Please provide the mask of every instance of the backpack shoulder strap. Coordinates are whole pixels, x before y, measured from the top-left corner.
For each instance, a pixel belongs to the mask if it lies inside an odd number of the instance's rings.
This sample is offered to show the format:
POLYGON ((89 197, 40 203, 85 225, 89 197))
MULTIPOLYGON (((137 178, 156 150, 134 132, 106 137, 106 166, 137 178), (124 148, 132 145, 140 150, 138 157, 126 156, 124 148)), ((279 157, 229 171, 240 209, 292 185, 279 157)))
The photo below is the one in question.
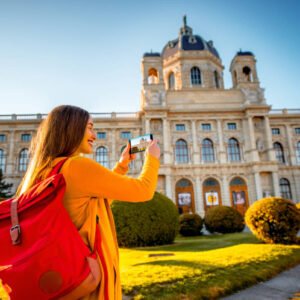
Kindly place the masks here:
MULTIPOLYGON (((10 229, 10 234, 12 242, 13 245, 17 245, 21 243, 21 230, 18 217, 18 198, 16 198, 11 201, 11 220, 12 226, 10 229)), ((67 157, 58 162, 51 171, 48 176, 48 178, 59 173, 62 167, 67 160, 69 158, 67 157)))
POLYGON ((19 244, 21 241, 21 230, 19 222, 17 209, 18 207, 18 198, 16 198, 11 201, 11 221, 12 225, 10 229, 10 233, 12 244, 15 245, 19 244))
POLYGON ((59 173, 64 164, 68 159, 68 158, 69 157, 65 158, 58 162, 51 171, 48 176, 49 177, 50 177, 59 173))

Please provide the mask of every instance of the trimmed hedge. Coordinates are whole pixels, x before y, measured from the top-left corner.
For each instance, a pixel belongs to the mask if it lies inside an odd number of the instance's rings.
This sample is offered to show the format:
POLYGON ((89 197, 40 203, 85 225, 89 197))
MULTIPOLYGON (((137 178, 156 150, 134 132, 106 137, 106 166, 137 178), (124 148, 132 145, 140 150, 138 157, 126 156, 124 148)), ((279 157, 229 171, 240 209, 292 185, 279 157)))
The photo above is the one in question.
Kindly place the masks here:
POLYGON ((243 216, 235 209, 231 207, 227 206, 214 206, 216 207, 209 208, 206 212, 204 220, 205 226, 208 231, 212 233, 216 232, 219 233, 231 233, 244 231, 243 230, 245 226, 243 216))
POLYGON ((3 300, 8 300, 10 299, 9 294, 11 291, 8 285, 5 285, 3 284, 1 278, 0 281, 0 299, 3 300))
POLYGON ((134 203, 119 201, 114 201, 112 207, 116 228, 119 246, 124 247, 135 247, 160 245, 173 243, 175 237, 178 232, 178 212, 174 203, 168 198, 160 193, 156 192, 151 200, 146 202, 134 203))
POLYGON ((179 233, 184 236, 194 236, 201 235, 201 231, 203 226, 203 221, 201 217, 197 214, 192 214, 186 213, 188 214, 184 214, 180 215, 179 220, 179 233))
POLYGON ((246 213, 246 224, 254 234, 261 240, 267 243, 274 243, 289 244, 296 243, 297 239, 296 235, 300 228, 300 212, 292 201, 284 199, 280 197, 268 197, 257 201, 250 206, 246 213))

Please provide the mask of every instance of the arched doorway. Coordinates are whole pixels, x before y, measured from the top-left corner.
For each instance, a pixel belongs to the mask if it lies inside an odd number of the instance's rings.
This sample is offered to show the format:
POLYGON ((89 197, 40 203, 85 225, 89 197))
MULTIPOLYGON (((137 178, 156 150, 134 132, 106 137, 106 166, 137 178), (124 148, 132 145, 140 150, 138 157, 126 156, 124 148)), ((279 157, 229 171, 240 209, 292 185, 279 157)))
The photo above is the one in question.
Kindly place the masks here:
POLYGON ((209 178, 204 181, 203 186, 204 206, 205 210, 206 210, 214 206, 222 205, 222 201, 220 185, 218 181, 213 178, 209 178))
POLYGON ((187 179, 183 179, 179 180, 176 185, 176 204, 178 208, 178 210, 180 214, 185 213, 191 213, 189 212, 195 213, 194 193, 193 189, 193 185, 191 181, 187 179))
POLYGON ((230 189, 231 205, 236 209, 243 215, 244 215, 248 207, 248 191, 247 186, 245 182, 242 178, 238 177, 236 177, 231 180, 230 185, 230 189))

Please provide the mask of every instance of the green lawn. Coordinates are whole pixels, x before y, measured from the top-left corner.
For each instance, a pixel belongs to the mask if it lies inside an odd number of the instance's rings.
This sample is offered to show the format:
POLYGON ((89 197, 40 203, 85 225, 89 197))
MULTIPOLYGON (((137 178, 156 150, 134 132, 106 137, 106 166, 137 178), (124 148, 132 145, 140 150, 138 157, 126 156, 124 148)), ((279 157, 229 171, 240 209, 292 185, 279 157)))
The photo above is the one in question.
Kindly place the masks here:
POLYGON ((215 299, 269 278, 290 267, 300 263, 300 246, 292 246, 261 244, 251 233, 239 233, 235 234, 204 236, 192 238, 177 238, 175 244, 166 246, 130 249, 120 249, 121 271, 123 289, 125 295, 129 295, 133 299, 173 299, 215 299))

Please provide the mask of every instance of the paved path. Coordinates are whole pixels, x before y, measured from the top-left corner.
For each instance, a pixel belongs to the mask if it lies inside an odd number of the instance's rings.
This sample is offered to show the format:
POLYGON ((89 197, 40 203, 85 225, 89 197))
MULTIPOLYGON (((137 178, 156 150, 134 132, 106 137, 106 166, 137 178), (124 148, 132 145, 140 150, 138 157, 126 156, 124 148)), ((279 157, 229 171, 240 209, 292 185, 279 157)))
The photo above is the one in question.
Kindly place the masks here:
POLYGON ((227 297, 221 299, 225 300, 277 300, 300 299, 294 294, 300 291, 300 264, 298 266, 283 272, 278 275, 269 281, 263 282, 246 289, 227 297))
MULTIPOLYGON (((300 296, 294 295, 300 293, 300 264, 293 268, 283 272, 279 274, 272 279, 265 282, 260 283, 227 297, 221 298, 223 300, 286 300, 291 299, 296 300, 300 300, 300 296)), ((123 300, 127 300, 131 299, 130 297, 123 295, 123 300)))

